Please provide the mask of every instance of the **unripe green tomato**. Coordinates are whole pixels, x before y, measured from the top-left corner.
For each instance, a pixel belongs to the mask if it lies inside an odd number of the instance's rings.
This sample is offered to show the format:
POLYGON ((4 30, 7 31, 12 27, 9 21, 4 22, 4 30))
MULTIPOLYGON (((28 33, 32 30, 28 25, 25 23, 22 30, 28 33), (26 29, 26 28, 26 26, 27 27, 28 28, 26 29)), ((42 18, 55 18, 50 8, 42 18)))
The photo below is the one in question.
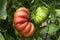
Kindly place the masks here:
POLYGON ((47 11, 48 13, 48 9, 46 7, 42 6, 40 7, 38 7, 36 11, 37 12, 42 12, 48 14, 47 11))
POLYGON ((37 12, 37 14, 35 14, 43 19, 46 19, 47 18, 47 14, 43 12, 37 12))
POLYGON ((38 24, 42 22, 43 19, 41 17, 37 16, 34 18, 36 18, 35 20, 36 24, 35 22, 36 25, 38 22, 38 24))
POLYGON ((38 7, 36 11, 36 15, 32 17, 36 17, 34 19, 34 23, 37 24, 39 24, 43 22, 47 17, 48 13, 48 9, 46 7, 42 6, 43 7, 38 7))

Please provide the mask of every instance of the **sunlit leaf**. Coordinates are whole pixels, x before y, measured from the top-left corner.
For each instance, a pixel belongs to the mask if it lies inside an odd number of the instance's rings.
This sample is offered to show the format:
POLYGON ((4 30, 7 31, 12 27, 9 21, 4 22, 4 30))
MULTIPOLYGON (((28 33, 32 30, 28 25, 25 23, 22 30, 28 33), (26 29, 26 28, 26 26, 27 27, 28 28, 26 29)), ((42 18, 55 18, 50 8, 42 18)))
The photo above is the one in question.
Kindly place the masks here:
POLYGON ((60 9, 56 9, 56 14, 59 18, 60 16, 60 9))
POLYGON ((0 32, 0 40, 4 40, 4 38, 2 34, 0 32))
POLYGON ((42 29, 41 27, 40 33, 48 33, 48 27, 43 27, 42 29))
POLYGON ((59 31, 59 26, 58 26, 54 24, 49 24, 48 27, 49 27, 48 32, 50 34, 56 32, 58 29, 59 31))
POLYGON ((6 8, 7 4, 7 0, 0 0, 0 19, 6 19, 7 17, 7 13, 6 8))
POLYGON ((37 37, 37 40, 42 40, 42 38, 41 37, 37 37))
POLYGON ((59 40, 60 40, 60 35, 58 39, 59 40))

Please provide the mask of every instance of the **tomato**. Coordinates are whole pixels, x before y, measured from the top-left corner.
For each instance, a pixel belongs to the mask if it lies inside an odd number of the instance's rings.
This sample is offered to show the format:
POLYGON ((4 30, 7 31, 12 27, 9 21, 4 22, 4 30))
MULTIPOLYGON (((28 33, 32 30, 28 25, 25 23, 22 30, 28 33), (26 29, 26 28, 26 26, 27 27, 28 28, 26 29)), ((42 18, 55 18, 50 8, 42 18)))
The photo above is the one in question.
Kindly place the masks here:
POLYGON ((15 26, 18 31, 21 31, 27 26, 28 22, 24 22, 26 23, 20 24, 20 23, 15 26))
POLYGON ((19 11, 21 12, 15 12, 14 16, 19 17, 26 18, 27 20, 29 16, 26 12, 22 11, 19 11))
POLYGON ((38 13, 35 15, 42 17, 44 20, 46 18, 48 13, 48 9, 46 7, 42 6, 43 7, 38 7, 36 11, 38 13))
POLYGON ((16 27, 16 31, 17 29, 19 33, 26 37, 28 37, 32 36, 35 31, 34 24, 30 22, 24 22, 26 23, 16 25, 15 29, 16 27))
POLYGON ((26 34, 23 36, 27 37, 32 36, 35 31, 35 29, 33 23, 31 23, 31 27, 30 31, 26 34))
POLYGON ((14 24, 16 24, 23 23, 27 21, 29 17, 29 12, 27 8, 22 7, 22 8, 17 9, 14 15, 14 24))
POLYGON ((40 24, 47 18, 48 12, 48 8, 44 7, 45 6, 41 6, 36 9, 36 14, 32 16, 33 18, 32 18, 35 24, 40 24), (35 17, 36 18, 34 18, 34 17, 35 17))
POLYGON ((38 16, 36 16, 34 21, 36 25, 37 24, 40 24, 43 20, 44 19, 38 16))
POLYGON ((22 35, 23 33, 23 35, 29 32, 31 28, 31 23, 28 23, 25 28, 25 30, 24 28, 21 32, 22 35))
POLYGON ((16 10, 18 12, 23 11, 27 13, 28 14, 30 14, 27 8, 23 7, 21 7, 16 10))
POLYGON ((18 9, 17 9, 14 15, 14 25, 17 31, 24 36, 27 37, 31 36, 34 32, 35 31, 34 24, 30 22, 28 22, 28 19, 30 14, 27 8, 22 7, 18 9))
POLYGON ((23 36, 28 37, 32 36, 35 31, 34 24, 30 22, 29 22, 24 29, 19 32, 23 35, 23 36))
POLYGON ((19 17, 15 17, 14 20, 14 24, 16 24, 23 23, 27 21, 27 19, 19 17))

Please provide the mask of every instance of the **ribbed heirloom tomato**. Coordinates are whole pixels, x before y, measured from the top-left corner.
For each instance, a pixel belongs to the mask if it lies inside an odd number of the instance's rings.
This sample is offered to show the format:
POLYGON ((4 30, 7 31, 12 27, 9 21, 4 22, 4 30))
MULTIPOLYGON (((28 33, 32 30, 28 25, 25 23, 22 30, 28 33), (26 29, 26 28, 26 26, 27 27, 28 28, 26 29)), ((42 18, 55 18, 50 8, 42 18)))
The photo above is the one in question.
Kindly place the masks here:
POLYGON ((30 22, 28 22, 29 14, 30 14, 27 8, 22 7, 18 9, 17 9, 14 15, 14 25, 17 31, 23 35, 23 36, 28 37, 32 35, 33 35, 34 31, 35 31, 34 24, 30 22))
POLYGON ((42 6, 38 7, 36 10, 36 14, 32 14, 32 18, 35 24, 39 24, 43 22, 47 17, 48 13, 48 9, 46 7, 42 6))

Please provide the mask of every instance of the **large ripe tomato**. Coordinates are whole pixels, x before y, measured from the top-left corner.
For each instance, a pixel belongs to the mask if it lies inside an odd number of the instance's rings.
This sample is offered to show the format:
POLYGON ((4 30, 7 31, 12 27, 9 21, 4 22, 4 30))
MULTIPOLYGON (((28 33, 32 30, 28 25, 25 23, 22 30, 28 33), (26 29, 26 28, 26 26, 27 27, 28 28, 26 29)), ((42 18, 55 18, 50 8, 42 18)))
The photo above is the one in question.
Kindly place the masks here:
POLYGON ((17 9, 14 15, 14 25, 17 31, 23 35, 23 36, 28 37, 32 35, 34 33, 35 29, 33 23, 29 22, 28 23, 29 13, 28 9, 27 9, 23 7, 22 7, 18 9, 17 9))
POLYGON ((17 9, 14 15, 14 24, 16 24, 23 23, 27 21, 29 17, 29 12, 27 8, 22 7, 22 8, 17 9))

